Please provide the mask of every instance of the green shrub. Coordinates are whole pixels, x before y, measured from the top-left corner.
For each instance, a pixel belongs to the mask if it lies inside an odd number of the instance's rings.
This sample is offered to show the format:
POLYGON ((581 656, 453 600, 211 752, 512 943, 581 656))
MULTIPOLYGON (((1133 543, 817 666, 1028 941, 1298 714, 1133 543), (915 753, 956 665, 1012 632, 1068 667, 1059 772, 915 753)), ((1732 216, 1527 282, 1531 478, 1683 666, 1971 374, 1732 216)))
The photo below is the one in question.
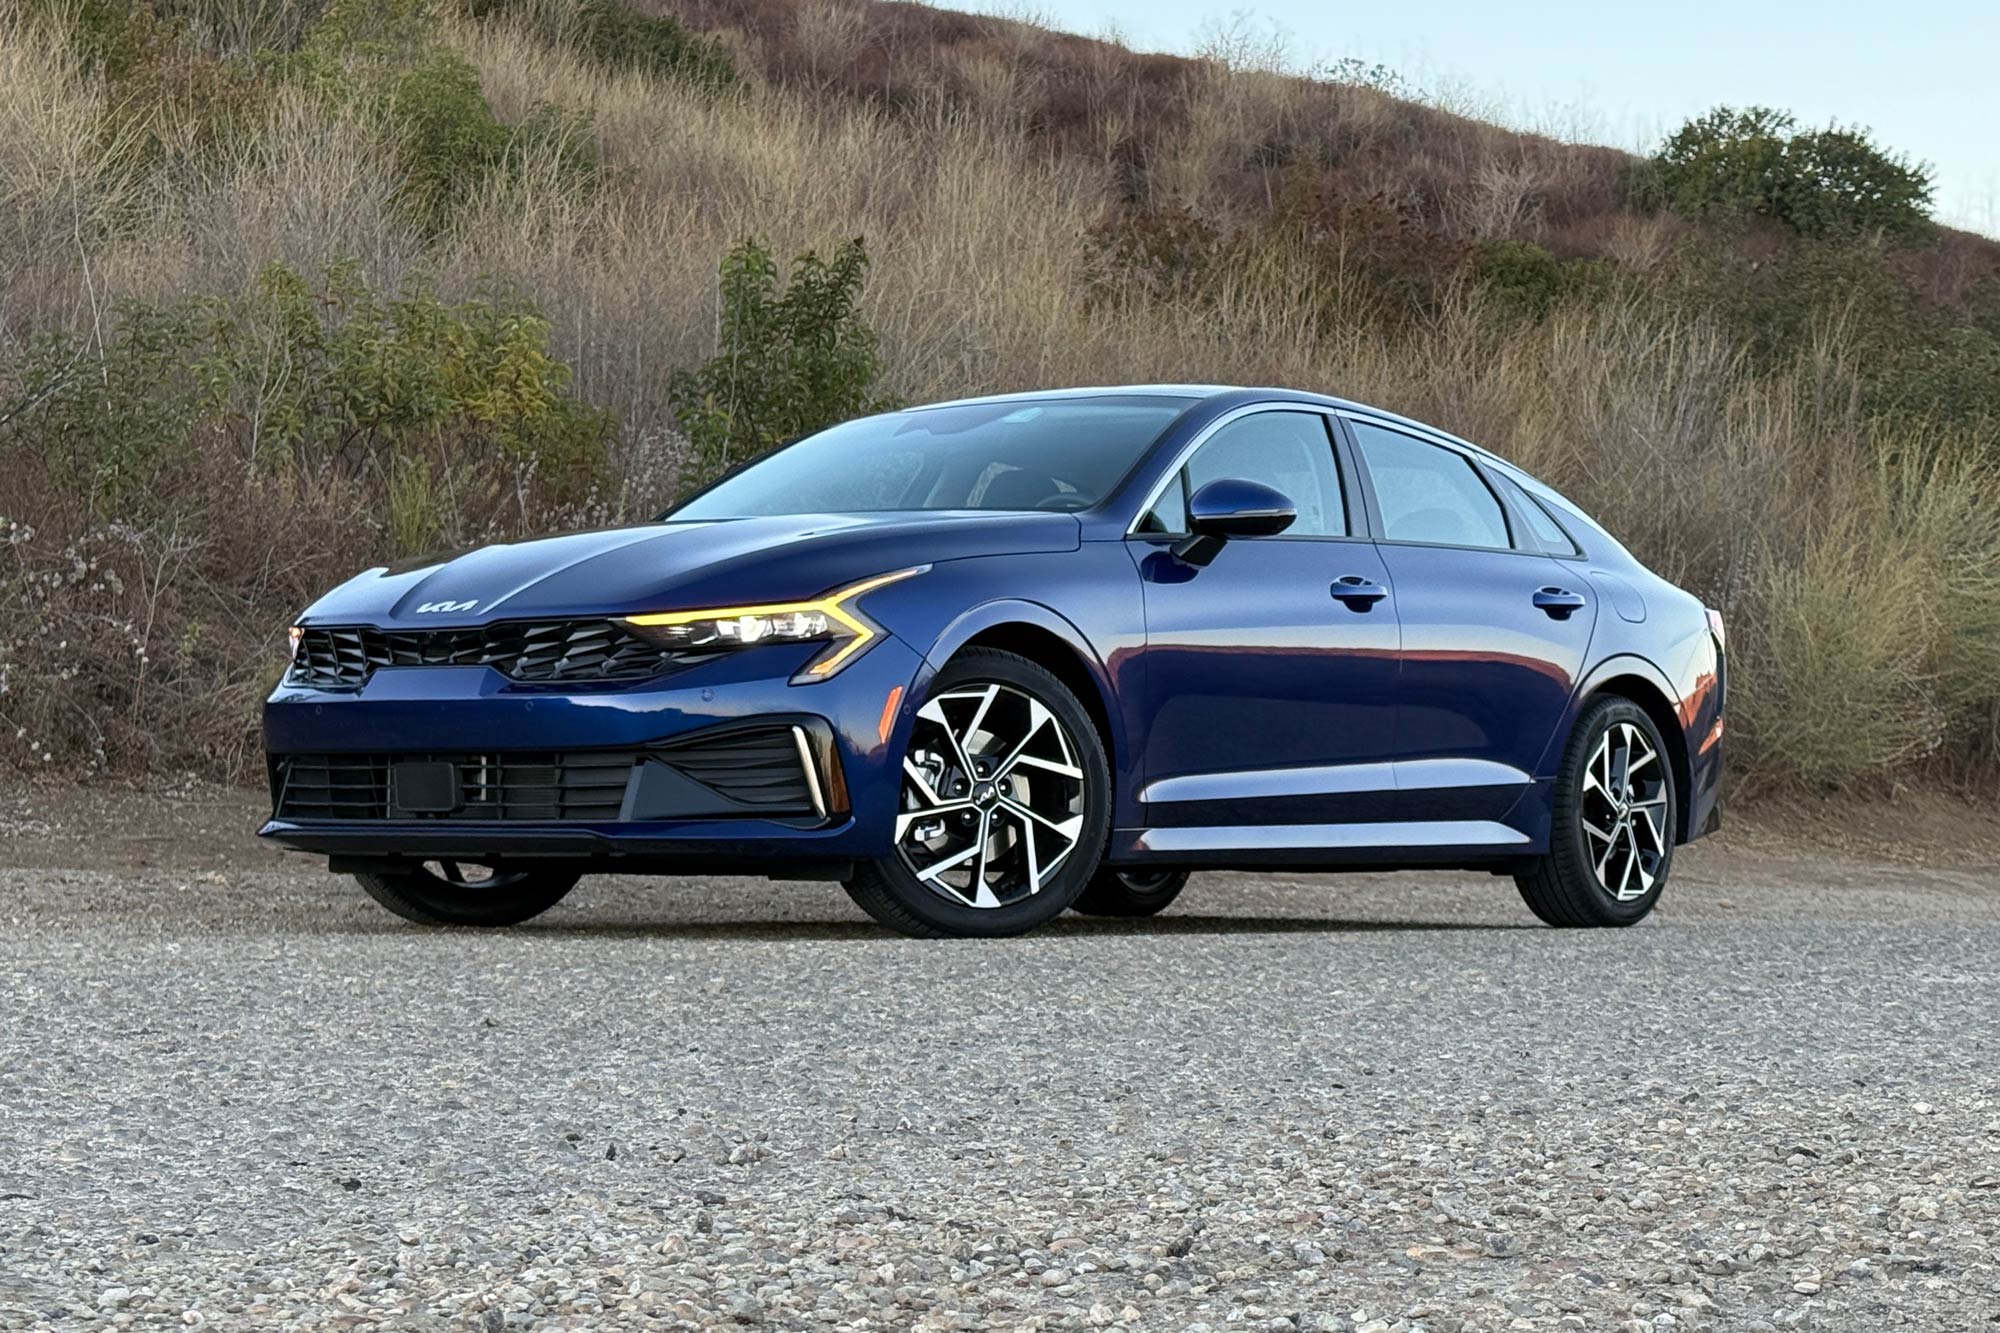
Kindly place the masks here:
POLYGON ((1804 240, 1757 258, 1697 235, 1679 249, 1646 291, 1647 299, 1697 318, 1720 319, 1766 370, 1783 367, 1832 338, 1853 358, 1865 412, 1927 418, 1983 431, 2000 446, 2000 320, 1991 319, 1976 298, 1964 313, 1929 303, 1916 293, 1875 243, 1856 240, 1804 240))
POLYGON ((237 457, 251 473, 300 466, 307 473, 389 471, 408 489, 413 480, 393 472, 403 458, 422 455, 523 468, 548 498, 585 494, 602 476, 611 419, 571 395, 568 368, 549 352, 547 325, 529 305, 497 296, 449 304, 419 286, 385 296, 343 265, 314 283, 281 266, 266 271, 256 292, 240 300, 128 306, 101 349, 74 338, 44 337, 14 362, 0 366, 0 415, 12 436, 38 454, 52 476, 104 514, 145 515, 157 474, 205 448, 237 457))
POLYGON ((45 334, 31 341, 18 357, 0 364, 0 419, 6 431, 28 444, 57 482, 92 508, 105 513, 140 514, 146 509, 153 463, 159 452, 187 439, 203 418, 204 384, 194 365, 207 320, 203 306, 190 303, 170 307, 134 306, 127 308, 109 336, 96 346, 75 335, 45 334))
POLYGON ((160 20, 148 0, 81 0, 76 4, 59 0, 29 0, 24 9, 28 16, 59 14, 69 18, 66 28, 74 53, 87 71, 101 74, 108 84, 116 85, 172 48, 175 35, 171 25, 160 20))
POLYGON ((1563 296, 1566 284, 1563 265, 1546 249, 1533 243, 1517 241, 1489 241, 1476 246, 1472 258, 1473 271, 1486 290, 1505 307, 1536 318, 1546 315, 1563 296))
POLYGON ((568 42, 607 68, 633 70, 719 89, 735 83, 738 76, 727 48, 717 40, 692 33, 673 16, 642 13, 616 0, 581 0, 568 4, 553 4, 548 0, 470 0, 468 10, 473 17, 515 16, 541 32, 546 40, 568 42))
POLYGON ((1685 215, 1733 219, 1763 215, 1807 236, 1824 237, 1879 233, 1903 239, 1922 239, 1934 229, 1929 214, 1933 188, 1928 169, 1875 146, 1864 131, 1836 127, 1800 132, 1792 115, 1768 108, 1719 108, 1688 122, 1666 140, 1645 171, 1628 176, 1628 186, 1641 206, 1669 207, 1685 215))
POLYGON ((299 52, 267 61, 272 77, 300 83, 337 102, 358 102, 373 109, 398 154, 409 214, 428 233, 444 231, 464 205, 495 180, 517 171, 531 156, 551 157, 586 189, 597 185, 599 164, 587 116, 542 103, 518 126, 500 121, 484 94, 477 70, 460 53, 439 44, 434 6, 424 0, 336 0, 307 36, 299 52))
POLYGON ((493 113, 482 92, 476 71, 462 56, 439 51, 397 78, 383 104, 389 129, 399 151, 411 213, 430 230, 441 230, 459 206, 468 200, 505 161, 511 138, 510 130, 493 113))
POLYGON ((435 40, 436 6, 431 0, 332 0, 309 30, 302 45, 302 52, 311 57, 391 59, 428 48, 435 40))
POLYGON ((769 250, 752 239, 733 248, 720 265, 719 343, 715 356, 700 368, 678 372, 669 380, 669 399, 690 444, 693 481, 703 480, 790 439, 893 404, 873 388, 881 367, 876 337, 856 308, 867 264, 864 243, 858 238, 840 244, 829 261, 810 251, 795 259, 788 284, 780 291, 777 265, 769 250))

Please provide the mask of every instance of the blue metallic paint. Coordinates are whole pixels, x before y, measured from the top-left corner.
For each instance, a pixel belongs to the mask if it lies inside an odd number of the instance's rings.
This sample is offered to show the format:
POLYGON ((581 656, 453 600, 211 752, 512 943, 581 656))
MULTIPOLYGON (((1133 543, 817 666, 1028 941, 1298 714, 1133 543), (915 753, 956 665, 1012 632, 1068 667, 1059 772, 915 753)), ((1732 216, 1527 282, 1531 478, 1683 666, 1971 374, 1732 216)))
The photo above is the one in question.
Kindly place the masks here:
MULTIPOLYGON (((434 629, 551 615, 595 617, 804 598, 890 570, 929 563, 929 573, 870 592, 861 606, 889 635, 829 681, 788 683, 817 645, 761 645, 657 681, 589 686, 518 684, 483 666, 382 669, 356 690, 279 686, 265 707, 267 749, 285 751, 442 751, 640 746, 725 720, 781 714, 823 717, 832 726, 852 813, 813 830, 747 819, 566 828, 605 849, 696 855, 718 848, 781 871, 791 859, 886 856, 912 717, 930 679, 966 643, 1031 631, 1066 653, 1104 721, 1115 789, 1110 858, 1117 863, 1272 864, 1473 863, 1537 852, 1547 846, 1549 791, 1563 740, 1586 698, 1601 688, 1631 694, 1661 719, 1681 779, 1683 840, 1711 826, 1721 769, 1722 662, 1699 601, 1647 571, 1596 525, 1525 474, 1455 438, 1348 402, 1285 390, 1189 390, 1190 406, 1103 503, 1079 513, 842 514, 659 524, 501 545, 418 566, 368 571, 331 591, 300 623, 434 629), (1501 470, 1551 507, 1584 548, 1580 558, 1379 543, 1352 447, 1335 441, 1359 531, 1353 539, 1238 538, 1201 569, 1176 560, 1161 539, 1129 535, 1152 495, 1215 424, 1265 403, 1385 421, 1501 470), (1533 605, 1544 585, 1584 593, 1586 607, 1560 620, 1533 605), (1342 577, 1378 582, 1390 595, 1357 608, 1331 591, 1342 577), (417 608, 439 601, 475 605, 444 616, 417 608), (903 690, 884 737, 885 704, 903 690)), ((511 830, 404 827, 410 849, 505 847, 511 830)), ((384 829, 273 824, 267 835, 323 850, 384 829)))

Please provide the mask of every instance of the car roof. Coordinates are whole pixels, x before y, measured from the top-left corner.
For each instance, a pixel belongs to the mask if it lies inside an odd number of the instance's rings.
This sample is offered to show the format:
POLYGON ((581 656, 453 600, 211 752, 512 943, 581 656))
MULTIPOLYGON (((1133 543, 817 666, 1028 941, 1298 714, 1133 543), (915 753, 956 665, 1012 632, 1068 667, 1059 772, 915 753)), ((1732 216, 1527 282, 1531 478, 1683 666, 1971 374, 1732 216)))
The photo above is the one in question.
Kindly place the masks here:
POLYGON ((1261 401, 1301 403, 1353 412, 1416 430, 1474 452, 1520 473, 1520 469, 1490 450, 1427 423, 1357 401, 1297 389, 1214 384, 1188 384, 1169 383, 1057 388, 978 396, 910 406, 911 411, 994 403, 1118 396, 1178 397, 1194 402, 1223 398, 1239 398, 1246 403, 1261 401))

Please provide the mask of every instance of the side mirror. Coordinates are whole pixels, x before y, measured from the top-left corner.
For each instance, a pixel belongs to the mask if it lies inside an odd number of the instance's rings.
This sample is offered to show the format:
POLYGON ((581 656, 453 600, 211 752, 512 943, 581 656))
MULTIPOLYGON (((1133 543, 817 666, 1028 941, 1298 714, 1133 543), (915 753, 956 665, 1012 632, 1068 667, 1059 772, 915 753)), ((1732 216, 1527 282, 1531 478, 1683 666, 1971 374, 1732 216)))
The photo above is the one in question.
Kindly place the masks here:
POLYGON ((1250 480, 1225 478, 1207 483, 1194 492, 1188 502, 1190 535, 1173 545, 1173 555, 1193 565, 1209 564, 1229 539, 1273 536, 1286 530, 1296 519, 1296 507, 1288 497, 1268 486, 1250 480))

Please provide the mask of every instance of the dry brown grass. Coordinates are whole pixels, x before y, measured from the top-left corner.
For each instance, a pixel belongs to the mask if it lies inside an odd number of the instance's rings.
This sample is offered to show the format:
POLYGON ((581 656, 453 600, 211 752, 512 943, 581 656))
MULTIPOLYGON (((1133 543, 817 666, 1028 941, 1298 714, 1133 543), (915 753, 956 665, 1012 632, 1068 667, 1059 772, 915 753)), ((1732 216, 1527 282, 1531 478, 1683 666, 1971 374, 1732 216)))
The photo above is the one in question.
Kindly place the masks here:
MULTIPOLYGON (((1089 230, 1115 206, 1183 201, 1220 216, 1267 213, 1290 156, 1312 147, 1352 190, 1391 199, 1455 237, 1546 235, 1642 269, 1664 257, 1673 224, 1637 221, 1606 203, 1619 156, 1467 123, 1360 86, 1302 84, 1236 52, 1190 65, 996 20, 815 0, 797 33, 780 23, 789 5, 744 3, 694 11, 766 63, 725 97, 590 63, 503 25, 451 29, 502 119, 518 122, 544 101, 588 114, 609 177, 597 189, 550 161, 493 181, 442 236, 425 238, 398 211, 394 160, 364 122, 322 101, 286 96, 253 139, 203 172, 133 182, 105 141, 103 91, 19 30, 0 34, 0 248, 0 338, 101 320, 119 297, 235 292, 275 260, 307 272, 355 257, 378 286, 423 273, 453 294, 502 280, 542 307, 583 397, 619 416, 625 488, 566 518, 613 519, 656 509, 674 465, 665 376, 710 351, 717 258, 750 235, 784 255, 864 235, 874 264, 865 297, 895 392, 914 400, 1048 385, 1183 380, 1289 385, 1346 395, 1429 420, 1511 456, 1593 510, 1644 559, 1730 613, 1739 665, 1734 693, 1748 760, 1769 777, 1824 783, 1906 771, 1946 750, 1962 774, 1990 761, 2000 660, 2000 487, 1963 441, 1920 432, 1887 451, 1854 409, 1855 370, 1837 328, 1795 366, 1759 375, 1716 326, 1615 298, 1524 325, 1461 291, 1432 320, 1390 335, 1379 293, 1297 238, 1274 231, 1254 259, 1176 301, 1092 301, 1085 284, 1089 230), (1945 733, 1971 724, 1988 729, 1977 744, 1945 733)), ((51 635, 96 641, 107 665, 89 689, 44 681, 30 743, 115 754, 104 719, 154 739, 150 759, 242 771, 255 757, 252 708, 285 619, 316 583, 365 558, 370 495, 261 479, 207 532, 170 538, 78 530, 124 591, 86 582, 35 603, 51 635), (163 647, 195 626, 199 648, 163 647)), ((0 580, 58 569, 62 551, 15 544, 0 580)), ((0 498, 0 518, 21 518, 49 499, 13 489, 0 498)), ((18 720, 25 665, 0 718, 18 720)), ((218 465, 216 495, 245 483, 218 465)), ((243 25, 270 17, 246 0, 243 25)))

